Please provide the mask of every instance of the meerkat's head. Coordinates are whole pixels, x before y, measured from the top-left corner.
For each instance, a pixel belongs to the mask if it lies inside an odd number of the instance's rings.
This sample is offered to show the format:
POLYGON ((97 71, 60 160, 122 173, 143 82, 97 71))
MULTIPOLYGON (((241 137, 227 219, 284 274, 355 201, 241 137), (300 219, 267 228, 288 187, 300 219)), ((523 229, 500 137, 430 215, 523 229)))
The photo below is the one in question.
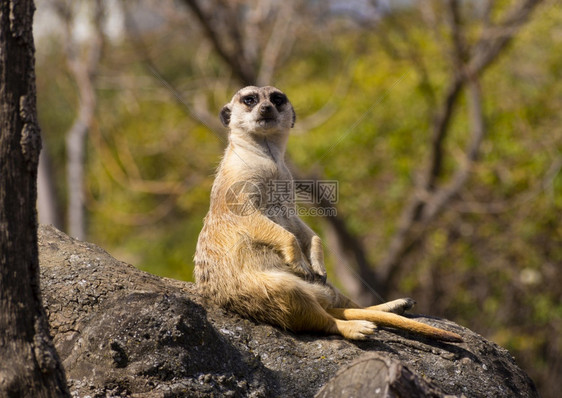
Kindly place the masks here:
POLYGON ((232 132, 241 131, 266 135, 273 133, 283 132, 287 131, 294 126, 296 116, 293 108, 286 95, 277 88, 270 86, 261 87, 247 86, 238 91, 234 96, 230 102, 223 107, 220 113, 220 119, 225 127, 229 127, 232 132))

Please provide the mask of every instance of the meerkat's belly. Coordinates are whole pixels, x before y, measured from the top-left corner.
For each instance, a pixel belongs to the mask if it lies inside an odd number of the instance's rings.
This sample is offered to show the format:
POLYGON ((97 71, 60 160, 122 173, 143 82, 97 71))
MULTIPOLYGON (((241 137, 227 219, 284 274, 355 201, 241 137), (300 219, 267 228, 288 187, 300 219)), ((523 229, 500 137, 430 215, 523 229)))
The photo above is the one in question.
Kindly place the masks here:
POLYGON ((287 269, 280 254, 270 244, 253 240, 243 235, 237 235, 228 239, 212 240, 200 239, 195 256, 195 275, 197 283, 220 285, 239 282, 241 274, 274 269, 283 270, 287 269))

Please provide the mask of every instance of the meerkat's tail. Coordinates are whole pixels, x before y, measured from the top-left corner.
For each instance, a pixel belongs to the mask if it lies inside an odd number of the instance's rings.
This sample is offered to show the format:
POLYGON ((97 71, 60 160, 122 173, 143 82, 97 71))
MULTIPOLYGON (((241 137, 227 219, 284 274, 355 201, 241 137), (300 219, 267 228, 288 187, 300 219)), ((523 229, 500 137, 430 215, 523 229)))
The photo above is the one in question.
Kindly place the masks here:
POLYGON ((382 326, 405 330, 421 335, 435 339, 451 342, 463 342, 462 337, 458 334, 424 324, 393 313, 374 310, 349 308, 351 309, 339 308, 331 308, 326 311, 337 319, 350 320, 365 320, 373 322, 378 326, 382 326))

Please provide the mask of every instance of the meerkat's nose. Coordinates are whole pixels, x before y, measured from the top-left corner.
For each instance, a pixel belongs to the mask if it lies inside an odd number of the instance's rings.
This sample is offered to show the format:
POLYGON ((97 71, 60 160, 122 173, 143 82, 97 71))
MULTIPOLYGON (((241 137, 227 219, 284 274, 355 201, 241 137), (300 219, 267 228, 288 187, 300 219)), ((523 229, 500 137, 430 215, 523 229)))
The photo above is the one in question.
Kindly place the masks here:
POLYGON ((261 104, 259 109, 260 115, 265 116, 272 113, 273 109, 274 109, 272 104, 268 102, 265 102, 261 104))

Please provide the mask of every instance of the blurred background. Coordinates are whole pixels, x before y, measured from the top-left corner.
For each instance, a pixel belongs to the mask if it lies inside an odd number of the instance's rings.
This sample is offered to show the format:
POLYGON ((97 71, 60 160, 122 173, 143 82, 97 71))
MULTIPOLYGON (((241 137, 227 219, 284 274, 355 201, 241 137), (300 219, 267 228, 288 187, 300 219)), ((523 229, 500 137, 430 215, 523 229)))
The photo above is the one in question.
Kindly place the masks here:
POLYGON ((192 281, 194 247, 208 206, 213 175, 228 139, 218 119, 218 111, 242 85, 274 85, 287 93, 297 112, 297 122, 289 143, 288 160, 296 178, 339 181, 337 215, 305 219, 323 237, 330 279, 362 304, 405 296, 416 298, 418 312, 452 319, 510 350, 520 366, 532 376, 544 398, 557 397, 562 376, 562 11, 559 1, 499 0, 382 1, 370 0, 274 0, 94 1, 36 0, 35 24, 38 107, 44 142, 40 167, 38 208, 41 223, 53 224, 71 235, 100 245, 118 258, 154 274, 192 281))

